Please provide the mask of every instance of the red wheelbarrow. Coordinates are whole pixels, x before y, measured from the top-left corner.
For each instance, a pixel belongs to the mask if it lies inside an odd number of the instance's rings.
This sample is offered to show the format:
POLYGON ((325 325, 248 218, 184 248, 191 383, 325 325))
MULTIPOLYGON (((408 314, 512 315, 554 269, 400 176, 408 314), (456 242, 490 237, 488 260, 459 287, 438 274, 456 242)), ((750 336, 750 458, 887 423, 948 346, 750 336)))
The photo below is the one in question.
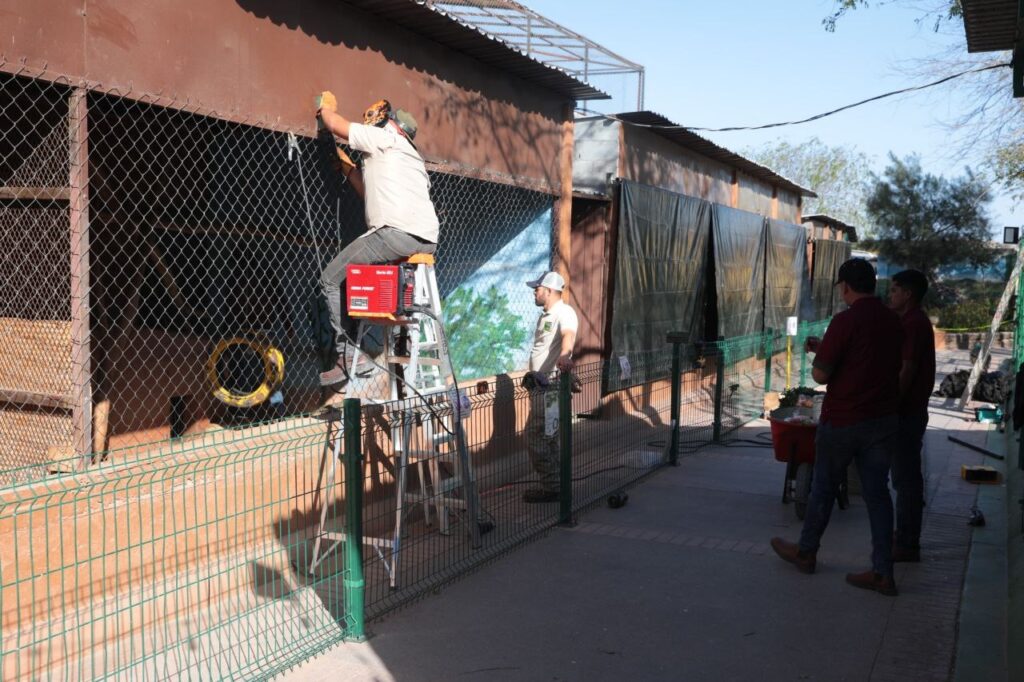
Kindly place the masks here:
MULTIPOLYGON (((790 407, 783 407, 770 412, 769 419, 775 459, 787 465, 785 474, 782 503, 794 502, 797 519, 804 520, 810 495, 815 455, 815 440, 817 423, 808 419, 788 421, 795 416, 808 413, 806 408, 790 407)), ((847 486, 845 479, 841 484, 837 497, 839 509, 846 509, 849 505, 847 486)))

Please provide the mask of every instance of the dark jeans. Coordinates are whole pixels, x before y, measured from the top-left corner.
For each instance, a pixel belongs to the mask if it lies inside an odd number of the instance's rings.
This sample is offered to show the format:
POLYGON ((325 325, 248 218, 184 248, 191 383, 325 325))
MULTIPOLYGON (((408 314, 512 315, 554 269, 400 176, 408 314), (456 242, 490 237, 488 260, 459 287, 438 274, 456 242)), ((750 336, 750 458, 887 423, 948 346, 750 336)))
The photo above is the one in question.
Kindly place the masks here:
POLYGON ((826 423, 817 427, 815 461, 811 493, 800 539, 800 548, 805 551, 817 551, 831 515, 839 485, 845 478, 845 473, 852 460, 856 462, 862 485, 862 495, 867 507, 872 535, 872 565, 875 573, 892 576, 893 505, 888 486, 888 476, 896 446, 899 423, 896 414, 862 421, 854 425, 839 427, 826 423))
POLYGON ((356 239, 345 247, 326 267, 321 274, 321 289, 327 305, 334 334, 336 358, 344 356, 348 338, 354 343, 358 324, 348 315, 347 306, 342 297, 347 265, 356 263, 377 264, 386 263, 420 253, 434 253, 438 245, 418 238, 396 228, 383 227, 356 239))
POLYGON ((923 439, 928 421, 928 412, 916 415, 900 415, 897 449, 893 458, 892 471, 892 481, 896 494, 896 542, 900 547, 913 549, 920 547, 920 539, 924 501, 924 485, 922 473, 922 453, 923 439))

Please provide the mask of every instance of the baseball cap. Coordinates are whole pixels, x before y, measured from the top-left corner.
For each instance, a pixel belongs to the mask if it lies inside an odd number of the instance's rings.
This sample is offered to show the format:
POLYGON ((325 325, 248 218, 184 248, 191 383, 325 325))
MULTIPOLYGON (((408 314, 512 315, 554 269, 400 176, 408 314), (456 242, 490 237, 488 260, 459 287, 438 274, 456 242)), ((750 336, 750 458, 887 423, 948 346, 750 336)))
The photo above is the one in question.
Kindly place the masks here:
POLYGON ((855 291, 862 293, 869 293, 875 291, 876 279, 876 274, 874 269, 868 261, 862 258, 850 258, 840 266, 834 285, 845 282, 855 291))
POLYGON ((557 291, 563 291, 565 284, 564 278, 558 273, 550 270, 535 280, 526 282, 526 285, 531 288, 544 287, 557 291))

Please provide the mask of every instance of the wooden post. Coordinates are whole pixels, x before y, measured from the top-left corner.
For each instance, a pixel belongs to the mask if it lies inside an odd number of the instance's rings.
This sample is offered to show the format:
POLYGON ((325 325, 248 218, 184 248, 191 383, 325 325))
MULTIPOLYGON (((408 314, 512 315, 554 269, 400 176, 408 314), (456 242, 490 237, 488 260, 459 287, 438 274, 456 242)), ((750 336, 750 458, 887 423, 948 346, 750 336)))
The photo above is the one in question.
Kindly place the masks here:
POLYGON ((69 99, 69 206, 70 228, 71 367, 73 447, 80 468, 86 468, 92 449, 92 408, 90 322, 90 273, 88 188, 87 89, 74 89, 69 99))
POLYGON ((559 272, 570 287, 572 201, 573 183, 574 121, 574 105, 570 103, 563 108, 562 138, 559 157, 560 165, 560 195, 555 223, 555 243, 557 248, 556 259, 553 268, 559 272))
POLYGON ((992 343, 1005 315, 1011 296, 1016 290, 1018 281, 1024 261, 1024 249, 1018 249, 1017 259, 1009 279, 1003 291, 989 331, 986 335, 982 350, 978 355, 970 373, 967 385, 959 403, 959 409, 963 410, 972 397, 973 391, 979 379, 986 361, 989 356, 992 343))
POLYGON ((734 169, 732 173, 730 203, 733 208, 739 208, 739 176, 738 171, 734 169))
POLYGON ((771 215, 770 217, 774 219, 778 219, 778 187, 774 186, 772 188, 771 206, 770 211, 771 215))

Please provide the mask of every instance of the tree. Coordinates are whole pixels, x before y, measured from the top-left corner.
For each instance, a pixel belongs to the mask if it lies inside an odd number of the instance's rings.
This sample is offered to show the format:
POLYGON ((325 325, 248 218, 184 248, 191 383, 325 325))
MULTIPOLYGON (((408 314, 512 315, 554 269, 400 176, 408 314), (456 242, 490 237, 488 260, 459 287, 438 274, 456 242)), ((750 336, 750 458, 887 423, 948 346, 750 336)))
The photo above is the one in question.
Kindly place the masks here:
POLYGON ((986 211, 990 200, 988 184, 980 181, 968 167, 962 177, 950 179, 923 172, 918 157, 911 156, 901 160, 890 153, 890 163, 881 177, 873 176, 873 185, 867 197, 867 211, 876 229, 874 237, 865 243, 865 247, 876 252, 884 259, 899 266, 919 269, 934 280, 939 267, 952 264, 987 265, 993 263, 999 252, 990 243, 991 225, 986 211))
MULTIPOLYGON (((916 21, 920 24, 926 21, 933 21, 933 30, 937 31, 942 27, 943 23, 953 21, 962 18, 963 12, 961 0, 934 0, 931 4, 925 7, 919 7, 921 14, 916 21)), ((870 6, 870 0, 835 0, 835 10, 821 21, 827 31, 834 32, 839 19, 849 11, 862 7, 866 8, 870 6)), ((888 4, 883 1, 878 4, 888 4)))
POLYGON ((815 191, 820 197, 807 200, 802 210, 805 215, 824 213, 870 232, 865 206, 866 189, 871 176, 868 157, 852 147, 828 146, 815 136, 806 141, 799 143, 781 142, 743 151, 744 155, 815 191))
MULTIPOLYGON (((949 82, 949 87, 958 89, 970 106, 941 123, 950 134, 950 151, 962 158, 981 152, 985 158, 984 168, 1015 197, 1024 199, 1024 98, 1009 98, 1012 75, 1011 68, 996 68, 973 73, 949 82)), ((996 66, 1009 67, 1010 52, 967 54, 961 0, 879 0, 875 6, 897 3, 918 10, 917 24, 929 26, 935 32, 949 33, 957 38, 956 44, 925 59, 913 60, 903 64, 901 70, 920 81, 931 81, 970 70, 996 66)), ((849 11, 872 6, 869 0, 834 0, 834 11, 821 21, 827 31, 834 32, 839 19, 849 11)))

